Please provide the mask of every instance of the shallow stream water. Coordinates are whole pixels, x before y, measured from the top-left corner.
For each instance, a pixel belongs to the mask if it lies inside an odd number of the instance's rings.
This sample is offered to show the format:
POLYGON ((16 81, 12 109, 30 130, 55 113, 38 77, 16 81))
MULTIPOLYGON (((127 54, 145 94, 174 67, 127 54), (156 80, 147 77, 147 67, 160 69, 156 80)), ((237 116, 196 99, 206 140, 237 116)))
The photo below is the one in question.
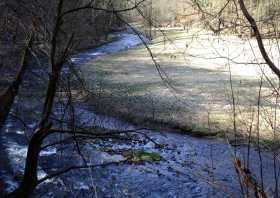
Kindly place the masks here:
MULTIPOLYGON (((110 140, 105 141, 85 142, 80 148, 91 165, 124 160, 124 156, 117 154, 110 154, 104 149, 133 149, 159 153, 163 159, 157 162, 147 162, 139 164, 112 165, 103 167, 71 171, 57 178, 49 180, 37 187, 33 197, 133 197, 165 198, 208 197, 238 197, 242 195, 239 185, 238 179, 233 166, 233 148, 223 141, 215 139, 201 139, 165 131, 141 130, 141 132, 146 134, 154 141, 147 140, 143 135, 143 141, 131 142, 110 140), (158 148, 153 141, 164 147, 158 148)), ((1 145, 7 154, 7 159, 0 160, 9 160, 9 170, 2 170, 0 178, 5 182, 6 191, 11 191, 17 187, 20 176, 23 172, 27 149, 26 133, 33 130, 35 126, 33 122, 28 123, 28 129, 22 129, 19 123, 9 119, 4 129, 4 134, 0 137, 1 145)), ((48 167, 66 167, 72 164, 83 164, 81 157, 75 150, 75 145, 71 145, 53 147, 41 152, 40 165, 38 173, 40 179, 53 171, 48 167)), ((74 56, 71 60, 79 66, 88 60, 108 54, 122 51, 141 44, 141 40, 135 35, 128 33, 119 33, 119 40, 74 56)), ((79 120, 89 126, 96 126, 109 129, 122 130, 138 129, 131 124, 112 117, 96 114, 85 109, 78 108, 79 120)), ((262 152, 263 162, 263 167, 266 190, 270 193, 273 186, 273 163, 271 153, 262 152)), ((258 154, 253 148, 250 157, 252 163, 250 168, 258 180, 260 179, 259 173, 258 154)), ((247 149, 239 146, 237 154, 243 160, 247 149)))

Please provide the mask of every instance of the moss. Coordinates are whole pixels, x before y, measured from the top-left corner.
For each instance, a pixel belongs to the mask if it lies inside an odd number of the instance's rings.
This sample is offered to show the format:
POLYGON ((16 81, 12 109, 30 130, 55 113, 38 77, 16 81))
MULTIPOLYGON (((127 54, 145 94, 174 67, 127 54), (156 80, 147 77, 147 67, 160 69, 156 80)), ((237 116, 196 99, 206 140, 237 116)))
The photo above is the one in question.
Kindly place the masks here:
POLYGON ((124 150, 121 154, 132 162, 135 163, 142 163, 148 161, 152 162, 153 161, 161 161, 162 159, 161 155, 158 153, 152 152, 148 152, 141 150, 124 150))
POLYGON ((136 152, 133 159, 137 161, 161 161, 162 159, 161 155, 159 153, 151 152, 139 151, 140 152, 136 152))
POLYGON ((122 155, 130 161, 130 162, 135 163, 152 162, 157 162, 163 160, 163 158, 159 153, 153 152, 149 152, 142 150, 123 149, 122 149, 118 150, 107 150, 106 152, 113 154, 118 154, 122 155))

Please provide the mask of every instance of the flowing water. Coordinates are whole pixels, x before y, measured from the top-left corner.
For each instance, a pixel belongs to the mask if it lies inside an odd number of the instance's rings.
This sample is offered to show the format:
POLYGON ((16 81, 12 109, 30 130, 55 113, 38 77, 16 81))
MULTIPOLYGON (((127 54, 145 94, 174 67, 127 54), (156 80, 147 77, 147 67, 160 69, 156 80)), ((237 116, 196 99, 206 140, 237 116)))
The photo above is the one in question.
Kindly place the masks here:
MULTIPOLYGON (((125 159, 123 155, 117 153, 113 154, 105 151, 107 149, 129 149, 140 150, 161 154, 162 161, 146 162, 139 164, 129 164, 113 165, 72 171, 41 184, 36 190, 33 197, 134 197, 166 198, 173 197, 241 197, 241 192, 233 164, 233 148, 223 141, 215 139, 201 139, 165 131, 142 130, 139 131, 148 135, 153 141, 140 134, 133 136, 139 141, 118 141, 111 139, 104 141, 87 141, 79 147, 89 164, 98 164, 121 161, 125 159), (157 147, 154 141, 163 146, 157 147)), ((9 119, 4 129, 0 141, 8 159, 3 156, 0 160, 9 160, 9 170, 2 170, 0 179, 4 181, 7 192, 17 188, 20 176, 23 172, 27 148, 27 137, 28 131, 32 131, 36 126, 34 122, 28 122, 24 130, 18 122, 9 119)), ((84 165, 80 155, 76 150, 76 144, 54 146, 41 152, 39 172, 39 179, 54 171, 48 167, 67 167, 73 165, 84 165)), ((88 60, 111 53, 115 53, 132 47, 141 44, 141 40, 135 35, 128 33, 119 33, 119 40, 92 50, 77 55, 72 58, 73 62, 80 66, 88 60)), ((80 107, 77 113, 80 122, 90 126, 96 126, 109 129, 122 130, 138 129, 135 125, 110 117, 96 114, 80 107)), ((266 190, 270 193, 273 186, 273 163, 271 154, 263 151, 263 171, 266 190)), ((253 148, 250 157, 251 163, 250 168, 258 180, 260 179, 259 173, 258 154, 253 148)), ((243 160, 248 148, 242 147, 237 147, 237 155, 243 160)))

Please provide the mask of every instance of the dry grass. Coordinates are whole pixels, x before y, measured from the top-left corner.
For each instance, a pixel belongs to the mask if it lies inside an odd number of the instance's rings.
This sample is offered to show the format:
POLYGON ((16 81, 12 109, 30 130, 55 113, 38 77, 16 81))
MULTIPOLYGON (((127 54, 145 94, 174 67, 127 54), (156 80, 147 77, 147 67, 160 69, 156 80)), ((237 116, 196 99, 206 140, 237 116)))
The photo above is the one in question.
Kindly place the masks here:
MULTIPOLYGON (((239 131, 246 135, 253 114, 253 130, 256 130, 256 111, 260 78, 262 71, 274 82, 274 77, 266 66, 257 64, 263 62, 257 48, 257 43, 252 39, 245 40, 232 36, 214 36, 199 30, 195 30, 188 33, 181 31, 167 31, 169 41, 164 41, 163 37, 156 39, 149 46, 152 50, 156 59, 170 78, 172 83, 176 87, 177 92, 166 87, 160 77, 145 47, 141 46, 128 51, 102 57, 88 63, 81 68, 88 86, 95 94, 91 101, 97 111, 103 113, 121 117, 137 123, 167 123, 171 126, 192 130, 212 132, 223 131, 232 131, 232 111, 229 72, 229 65, 232 73, 232 81, 237 104, 238 113, 237 118, 239 131)), ((268 96, 271 92, 271 87, 265 80, 262 90, 262 97, 261 130, 262 139, 270 139, 274 136, 267 122, 267 116, 273 119, 273 105, 271 100, 268 96)), ((278 61, 279 54, 271 40, 265 43, 270 46, 270 54, 278 61)))

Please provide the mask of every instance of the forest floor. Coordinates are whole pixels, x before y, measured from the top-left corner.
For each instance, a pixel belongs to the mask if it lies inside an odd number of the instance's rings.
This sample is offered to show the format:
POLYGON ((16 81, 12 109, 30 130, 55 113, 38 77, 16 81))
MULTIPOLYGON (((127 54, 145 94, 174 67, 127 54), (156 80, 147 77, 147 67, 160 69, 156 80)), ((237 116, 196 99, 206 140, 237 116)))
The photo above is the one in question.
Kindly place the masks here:
MULTIPOLYGON (((81 68, 82 73, 85 78, 88 88, 94 93, 89 101, 94 106, 94 110, 104 114, 118 117, 134 123, 140 123, 150 127, 167 126, 185 131, 198 136, 208 136, 212 134, 227 135, 231 137, 233 133, 233 111, 231 85, 232 84, 236 107, 236 120, 238 133, 247 137, 249 125, 253 122, 252 135, 256 135, 256 130, 258 94, 262 74, 269 78, 271 83, 277 86, 276 80, 269 69, 264 65, 254 38, 243 39, 233 36, 216 36, 204 31, 196 29, 189 32, 174 30, 165 31, 165 36, 160 36, 147 45, 151 50, 155 60, 160 66, 164 78, 168 75, 168 79, 162 80, 145 46, 140 46, 130 50, 100 57, 84 64, 81 68)), ((268 81, 264 80, 262 84, 260 123, 261 139, 264 144, 269 143, 274 137, 269 121, 273 118, 274 110, 271 96, 273 89, 268 81)), ((278 46, 269 40, 265 40, 269 53, 274 61, 279 61, 278 46)))

